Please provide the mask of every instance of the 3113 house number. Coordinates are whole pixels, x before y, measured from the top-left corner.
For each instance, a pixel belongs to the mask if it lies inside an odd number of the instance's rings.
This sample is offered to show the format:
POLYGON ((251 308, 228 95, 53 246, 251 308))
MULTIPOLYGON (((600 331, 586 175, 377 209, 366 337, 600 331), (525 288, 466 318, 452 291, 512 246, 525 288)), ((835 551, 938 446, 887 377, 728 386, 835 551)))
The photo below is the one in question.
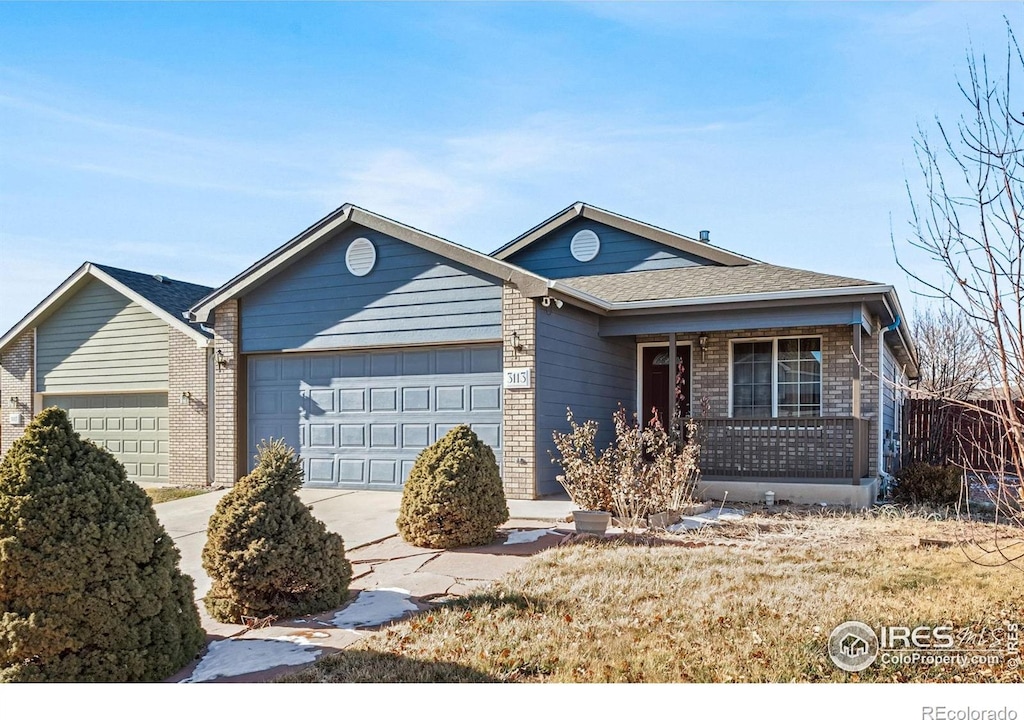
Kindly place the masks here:
POLYGON ((504 386, 506 389, 527 388, 531 388, 531 368, 513 368, 504 370, 504 386))

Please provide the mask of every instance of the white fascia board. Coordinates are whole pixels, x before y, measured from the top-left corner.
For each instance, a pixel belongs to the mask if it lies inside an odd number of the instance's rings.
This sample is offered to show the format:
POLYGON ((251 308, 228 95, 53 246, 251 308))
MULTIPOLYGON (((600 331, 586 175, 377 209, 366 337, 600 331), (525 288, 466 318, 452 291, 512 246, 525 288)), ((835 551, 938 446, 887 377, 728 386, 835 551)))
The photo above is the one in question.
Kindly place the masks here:
POLYGON ((587 218, 673 248, 728 266, 754 264, 760 262, 753 259, 697 240, 681 234, 661 228, 581 202, 577 202, 492 253, 493 257, 504 260, 556 229, 579 217, 587 218))
POLYGON ((65 298, 74 292, 89 278, 96 278, 158 317, 170 326, 175 327, 194 339, 199 347, 205 347, 209 342, 209 338, 162 308, 158 306, 87 261, 64 281, 20 321, 0 338, 0 350, 22 332, 47 316, 50 312, 58 307, 65 298))
POLYGON ((86 262, 73 273, 45 298, 32 309, 27 315, 0 338, 0 350, 6 347, 11 341, 25 330, 33 325, 33 323, 64 297, 72 291, 89 275, 90 263, 86 262))
POLYGON ((492 253, 491 257, 503 260, 553 230, 580 216, 583 211, 584 203, 577 202, 537 225, 492 253))
POLYGON ((759 264, 756 260, 700 241, 681 234, 661 228, 596 207, 584 205, 581 212, 582 216, 674 248, 728 266, 759 264))
POLYGON ((201 300, 190 309, 190 314, 197 322, 206 323, 214 308, 226 301, 240 296, 265 279, 277 269, 287 264, 348 223, 359 225, 374 230, 481 271, 505 281, 509 281, 532 292, 546 287, 547 279, 506 262, 350 204, 346 204, 332 216, 325 218, 201 300))
POLYGON ((312 226, 275 251, 264 257, 194 305, 188 312, 196 322, 207 323, 214 308, 226 301, 244 294, 247 289, 260 282, 270 273, 316 243, 322 238, 350 220, 353 206, 346 204, 319 224, 312 226))

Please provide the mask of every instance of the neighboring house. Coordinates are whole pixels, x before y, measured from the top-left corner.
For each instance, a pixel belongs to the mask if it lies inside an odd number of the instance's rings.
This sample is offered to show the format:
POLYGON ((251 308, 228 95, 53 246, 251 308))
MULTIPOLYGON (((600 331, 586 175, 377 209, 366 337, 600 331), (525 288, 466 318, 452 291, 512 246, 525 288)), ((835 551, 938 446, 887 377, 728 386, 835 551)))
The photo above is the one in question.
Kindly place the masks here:
POLYGON ((893 286, 767 264, 578 202, 492 254, 482 254, 347 204, 193 305, 190 318, 215 329, 215 482, 231 483, 248 469, 259 441, 280 436, 300 451, 309 485, 399 490, 417 454, 456 424, 467 423, 497 452, 508 497, 533 498, 559 491, 551 432, 567 429, 566 407, 579 419, 600 421, 602 443, 610 439, 611 416, 619 404, 647 419, 653 410, 670 415, 677 398, 670 368, 682 366, 682 409, 701 419, 703 487, 708 496, 757 501, 771 488, 777 499, 870 505, 896 423, 898 398, 878 376, 917 375, 916 353, 893 286))
POLYGON ((91 263, 83 265, 0 339, 0 395, 3 410, 0 425, 0 454, 6 453, 33 415, 45 407, 56 406, 66 409, 76 430, 116 455, 132 480, 203 484, 210 482, 208 399, 211 380, 211 331, 186 319, 184 312, 212 288, 91 263))

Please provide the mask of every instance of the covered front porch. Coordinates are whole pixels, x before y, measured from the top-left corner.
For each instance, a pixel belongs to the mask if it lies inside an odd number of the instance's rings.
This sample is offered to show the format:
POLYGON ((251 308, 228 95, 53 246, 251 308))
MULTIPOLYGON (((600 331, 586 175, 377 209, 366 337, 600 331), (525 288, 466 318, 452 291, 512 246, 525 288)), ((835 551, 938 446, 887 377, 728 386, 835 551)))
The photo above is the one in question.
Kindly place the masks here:
POLYGON ((777 502, 818 503, 869 506, 877 494, 877 470, 873 462, 877 429, 877 380, 853 355, 857 345, 862 359, 877 356, 877 348, 865 351, 860 324, 725 331, 705 331, 637 336, 637 414, 646 423, 655 412, 661 417, 691 416, 696 420, 701 451, 701 494, 710 499, 762 503, 770 490, 777 502), (675 385, 669 381, 670 367, 677 367, 675 385))

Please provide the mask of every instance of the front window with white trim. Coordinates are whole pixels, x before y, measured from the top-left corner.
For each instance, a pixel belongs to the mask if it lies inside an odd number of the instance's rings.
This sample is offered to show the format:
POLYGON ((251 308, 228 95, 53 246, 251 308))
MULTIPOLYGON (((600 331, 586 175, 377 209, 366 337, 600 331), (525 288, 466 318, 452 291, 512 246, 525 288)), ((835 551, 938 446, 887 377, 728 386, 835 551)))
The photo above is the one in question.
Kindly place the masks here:
POLYGON ((822 358, 820 337, 795 337, 745 341, 733 341, 732 346, 731 396, 733 417, 817 417, 821 415, 821 372, 822 358))

